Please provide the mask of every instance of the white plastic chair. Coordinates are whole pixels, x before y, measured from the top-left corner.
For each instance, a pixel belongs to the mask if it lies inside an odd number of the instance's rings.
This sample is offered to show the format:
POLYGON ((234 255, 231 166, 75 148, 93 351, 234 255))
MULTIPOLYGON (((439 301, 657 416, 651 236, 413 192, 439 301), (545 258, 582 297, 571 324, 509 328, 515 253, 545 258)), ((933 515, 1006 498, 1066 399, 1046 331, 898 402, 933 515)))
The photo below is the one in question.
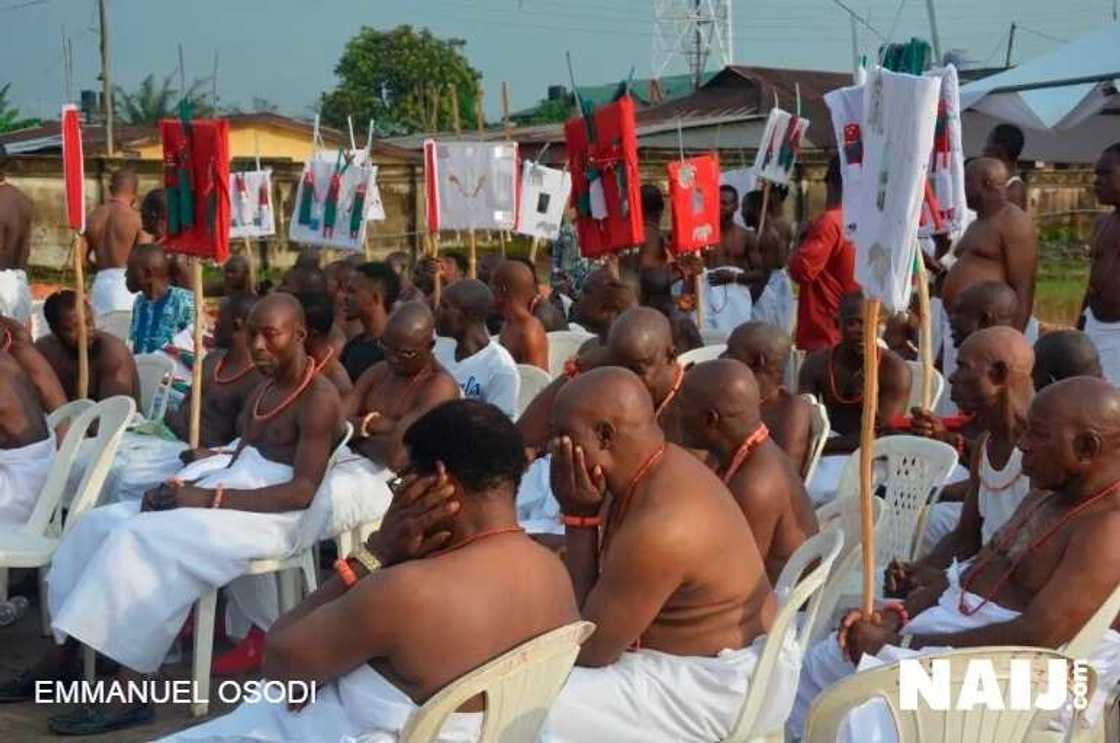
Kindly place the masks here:
POLYGON ((732 331, 709 328, 699 328, 701 338, 705 346, 717 345, 722 344, 726 345, 732 331))
POLYGON ((806 357, 806 353, 796 348, 791 348, 784 372, 783 379, 785 387, 789 390, 794 391, 799 389, 799 379, 800 369, 806 357))
POLYGON ((821 589, 844 543, 844 536, 839 529, 827 529, 805 541, 788 560, 779 577, 775 590, 780 606, 770 629, 762 652, 754 669, 742 707, 724 743, 746 743, 750 741, 783 741, 784 720, 778 729, 759 731, 754 729, 763 706, 770 701, 767 681, 773 673, 789 631, 794 631, 797 614, 804 608, 806 612, 801 630, 796 635, 799 646, 808 639, 808 629, 811 625, 820 605, 821 589), (807 575, 802 575, 813 562, 817 563, 807 575))
POLYGON ((447 718, 468 700, 480 693, 485 694, 485 710, 479 743, 530 741, 536 740, 553 701, 565 684, 582 644, 594 632, 595 624, 584 621, 578 621, 539 636, 490 661, 449 684, 425 702, 410 718, 399 735, 400 743, 430 743, 436 740, 447 718))
POLYGON ((69 403, 56 410, 47 420, 54 427, 69 417, 71 424, 55 457, 31 515, 26 523, 20 527, 0 526, 0 568, 35 568, 39 570, 40 608, 44 634, 49 634, 49 618, 46 600, 46 569, 62 537, 85 512, 94 505, 111 466, 126 427, 135 411, 135 403, 130 397, 116 396, 95 404, 82 400, 69 403), (95 453, 74 493, 64 525, 61 501, 79 447, 95 422, 99 431, 91 444, 95 453))
POLYGON ((135 356, 135 360, 139 379, 141 400, 140 411, 142 415, 151 419, 162 419, 163 411, 153 410, 153 404, 159 387, 167 374, 174 374, 175 365, 172 359, 162 354, 141 354, 135 356))
MULTIPOLYGON (((906 361, 911 371, 911 381, 909 397, 907 404, 907 412, 912 408, 922 406, 922 364, 918 361, 906 361)), ((945 378, 939 370, 933 369, 932 383, 933 387, 930 406, 930 410, 935 410, 944 391, 945 385, 945 378)))
POLYGON ((679 354, 677 358, 677 362, 682 368, 686 368, 691 365, 713 360, 718 358, 726 351, 727 347, 723 342, 719 344, 707 345, 679 354))
POLYGON ((594 336, 591 334, 578 331, 567 330, 547 332, 549 360, 549 374, 554 379, 563 373, 565 362, 570 358, 576 355, 580 347, 594 336))
POLYGON ((827 409, 823 404, 819 403, 814 395, 810 393, 804 393, 799 396, 812 406, 810 417, 810 439, 807 459, 802 468, 803 481, 807 486, 812 479, 818 465, 831 432, 831 427, 827 409))
MULTIPOLYGON (((194 620, 194 644, 192 662, 192 674, 199 701, 191 701, 191 716, 199 717, 207 714, 211 675, 211 667, 218 588, 213 588, 202 595, 196 602, 194 620)), ((292 609, 301 601, 297 588, 289 579, 289 570, 299 570, 304 582, 305 595, 314 592, 317 587, 317 574, 314 557, 317 544, 290 555, 252 560, 244 575, 263 575, 274 574, 278 576, 279 599, 281 615, 292 609)), ((332 453, 328 465, 328 470, 342 453, 353 434, 353 425, 346 421, 343 437, 332 453)), ((94 656, 93 649, 86 647, 86 679, 92 679, 94 656)))
POLYGON ((96 316, 95 324, 97 329, 101 330, 115 336, 127 344, 130 342, 131 322, 132 311, 128 310, 120 310, 104 313, 96 316))
MULTIPOLYGON (((1046 725, 1062 712, 1029 708, 1025 710, 992 710, 981 703, 970 710, 933 710, 919 700, 918 710, 906 711, 901 709, 898 663, 855 674, 839 682, 821 694, 812 704, 806 724, 804 743, 834 743, 845 718, 852 709, 876 698, 885 703, 897 729, 899 743, 917 743, 921 741, 952 741, 956 743, 1024 743, 1042 740, 1063 740, 1063 735, 1045 732, 1046 725)), ((1045 675, 1046 664, 1052 659, 1064 659, 1072 663, 1073 657, 1049 649, 998 646, 954 650, 943 654, 918 658, 927 675, 932 675, 932 660, 950 659, 950 701, 958 699, 971 659, 984 660, 992 663, 1004 700, 1010 696, 1010 662, 1015 659, 1029 660, 1035 675, 1045 675)), ((1090 697, 1096 685, 1096 674, 1086 666, 1090 697)), ((1069 679, 1071 695, 1074 678, 1069 679)))
POLYGON ((517 411, 518 418, 522 414, 535 397, 553 381, 548 373, 536 366, 525 364, 517 364, 520 380, 519 395, 517 411))

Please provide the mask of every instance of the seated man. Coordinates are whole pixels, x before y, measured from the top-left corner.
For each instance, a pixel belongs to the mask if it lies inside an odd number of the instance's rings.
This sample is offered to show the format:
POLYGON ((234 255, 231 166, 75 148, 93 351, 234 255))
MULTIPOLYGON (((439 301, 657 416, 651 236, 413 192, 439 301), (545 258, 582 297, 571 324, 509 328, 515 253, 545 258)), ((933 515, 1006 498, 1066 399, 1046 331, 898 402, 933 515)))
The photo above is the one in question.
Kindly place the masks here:
POLYGON ((250 265, 248 259, 242 255, 231 255, 223 267, 223 295, 227 298, 236 294, 245 294, 252 293, 250 265))
POLYGON ((788 559, 801 544, 818 531, 817 519, 799 473, 789 458, 770 438, 768 429, 760 416, 759 391, 751 372, 744 364, 732 359, 719 359, 698 364, 689 370, 669 413, 673 421, 671 440, 682 447, 702 452, 714 458, 717 473, 735 498, 746 519, 765 564, 770 584, 776 583, 788 559))
MULTIPOLYGON (((761 556, 746 520, 716 475, 682 449, 666 442, 647 391, 639 378, 625 369, 603 368, 583 374, 566 385, 555 402, 552 481, 566 521, 566 561, 583 618, 596 624, 595 634, 581 647, 576 666, 551 710, 542 741, 707 741, 725 738, 738 713, 777 607, 761 556), (605 492, 612 493, 611 506, 604 514, 605 492)), ((772 674, 764 680, 774 701, 762 711, 757 730, 778 727, 790 703, 797 659, 792 634, 772 674)))
MULTIPOLYGON (((963 502, 939 502, 930 508, 923 540, 923 552, 929 553, 914 566, 905 565, 893 572, 894 589, 900 596, 908 592, 912 573, 942 572, 954 559, 963 562, 977 553, 1008 520, 1030 491, 1031 483, 1023 474, 1021 463, 1022 454, 1016 446, 1025 432, 1027 413, 1034 394, 1030 378, 1035 356, 1024 336, 1015 329, 1000 326, 978 331, 970 336, 961 347, 956 370, 950 379, 952 397, 962 410, 975 416, 974 422, 981 433, 975 447, 960 454, 969 465, 969 478, 963 502)), ((941 425, 925 432, 930 437, 949 441, 951 436, 941 425)))
MULTIPOLYGON (((943 376, 947 380, 955 370, 959 350, 964 342, 973 332, 987 327, 1002 326, 1015 327, 1015 319, 1018 312, 1019 300, 1013 289, 1003 281, 983 281, 967 288, 957 295, 951 308, 947 308, 949 333, 942 343, 941 366, 943 376)), ((958 412, 955 405, 943 395, 936 411, 942 415, 951 415, 958 412)))
MULTIPOLYGON (((268 635, 264 676, 270 679, 311 681, 320 684, 317 700, 298 712, 281 703, 244 704, 229 715, 181 733, 175 739, 336 740, 357 736, 395 739, 411 713, 446 685, 503 653, 542 634, 580 619, 570 580, 560 561, 529 539, 518 529, 512 499, 525 464, 519 435, 510 420, 493 407, 473 400, 441 403, 412 424, 405 436, 411 473, 380 530, 370 537, 368 550, 361 549, 347 561, 357 581, 350 586, 336 576, 273 626, 268 635), (398 529, 415 503, 434 494, 439 502, 430 512, 441 516, 425 551, 417 555, 401 548, 398 529), (371 554, 381 565, 369 573, 371 554)), ((439 740, 475 740, 480 732, 482 701, 472 699, 446 722, 439 740)))
POLYGON ((318 256, 305 254, 300 257, 294 266, 284 273, 280 285, 276 290, 296 295, 306 292, 315 293, 327 292, 327 280, 326 275, 318 266, 318 256))
POLYGON ((67 402, 67 396, 52 366, 35 345, 27 328, 21 323, 12 318, 0 315, 0 352, 8 353, 26 375, 37 395, 39 404, 45 413, 50 413, 67 402))
MULTIPOLYGON (((236 453, 199 460, 179 473, 179 479, 148 492, 142 500, 94 508, 64 537, 52 560, 48 598, 56 639, 73 638, 120 663, 124 676, 157 672, 194 602, 206 592, 225 585, 231 602, 261 631, 276 619, 275 580, 266 576, 264 583, 242 576, 251 560, 289 554, 318 540, 326 514, 312 503, 339 433, 341 410, 336 387, 315 374, 315 366, 304 350, 305 327, 301 307, 293 297, 277 293, 258 302, 248 320, 254 363, 266 379, 243 412, 243 437, 236 453)), ((51 730, 60 734, 105 732, 152 719, 150 706, 86 707, 50 719, 51 730)), ((72 641, 55 648, 38 667, 9 683, 3 691, 10 700, 19 692, 33 693, 33 679, 52 676, 79 645, 72 641)))
POLYGON ((1051 331, 1040 336, 1034 347, 1035 360, 1032 376, 1036 393, 1053 383, 1070 377, 1079 376, 1103 378, 1103 371, 1098 350, 1089 336, 1081 331, 1070 329, 1051 331))
MULTIPOLYGON (((550 298, 535 302, 533 314, 541 323, 546 333, 556 331, 569 330, 569 323, 563 310, 550 298)), ((552 296, 556 296, 555 290, 552 296)))
POLYGON ((733 331, 727 342, 727 349, 722 356, 742 362, 752 371, 759 390, 761 415, 770 432, 770 437, 789 457, 799 472, 803 472, 808 462, 811 434, 810 425, 812 406, 798 395, 792 394, 784 387, 785 369, 789 359, 792 345, 789 336, 776 326, 754 321, 741 325, 733 331))
POLYGON ((339 357, 346 340, 334 323, 334 311, 330 300, 325 293, 304 292, 297 295, 307 319, 307 337, 305 344, 308 355, 314 360, 319 373, 336 385, 341 398, 347 396, 353 388, 352 382, 346 370, 340 362, 339 357))
POLYGON ((599 345, 605 345, 608 332, 617 317, 637 303, 635 293, 608 268, 602 268, 592 273, 587 279, 579 296, 571 307, 570 314, 571 321, 587 332, 597 336, 599 345))
POLYGON ((681 353, 701 347, 704 343, 696 324, 691 317, 680 310, 672 294, 673 273, 670 267, 644 269, 640 273, 641 301, 643 305, 655 309, 665 315, 671 325, 674 348, 681 353))
POLYGON ((0 527, 21 527, 29 518, 45 482, 55 455, 55 438, 48 425, 35 388, 16 360, 5 350, 0 350, 0 399, 0 527))
MULTIPOLYGON (((910 621, 900 625, 901 614, 885 610, 871 619, 854 612, 845 617, 840 635, 824 639, 806 654, 793 714, 788 729, 791 735, 801 735, 808 706, 819 693, 855 670, 854 664, 865 655, 861 668, 913 656, 917 650, 928 653, 954 648, 1001 645, 1057 648, 1072 639, 1120 582, 1120 393, 1101 379, 1072 378, 1052 385, 1033 399, 1022 443, 1024 475, 1032 480, 1033 491, 1005 525, 965 568, 951 567, 936 584, 914 593, 904 605, 910 621)), ((1088 660, 1097 672, 1097 690, 1088 707, 1090 719, 1099 714, 1104 699, 1120 678, 1120 636, 1112 625, 1088 660)), ((859 727, 856 740, 883 740, 883 732, 859 727)))
POLYGON ((348 260, 336 260, 327 265, 323 271, 326 278, 326 294, 330 301, 333 309, 335 326, 340 329, 347 341, 364 331, 359 320, 348 320, 343 302, 344 292, 355 269, 356 264, 348 260))
MULTIPOLYGON (((826 444, 823 457, 809 486, 809 493, 817 507, 834 499, 840 475, 849 454, 859 448, 864 383, 863 302, 861 295, 853 293, 842 298, 838 317, 841 339, 835 346, 813 352, 805 360, 800 371, 799 392, 812 394, 827 407, 833 435, 826 444)), ((879 398, 877 402, 876 424, 881 425, 904 412, 909 395, 912 374, 907 364, 891 350, 879 348, 879 398)))
POLYGON ((378 342, 385 328, 388 318, 399 298, 401 287, 397 274, 388 264, 381 262, 368 262, 358 265, 351 274, 342 292, 341 302, 348 322, 356 321, 362 325, 363 332, 351 338, 343 349, 340 359, 352 381, 356 382, 366 370, 384 359, 384 354, 378 342))
POLYGON ((381 343, 387 359, 376 364, 363 374, 344 403, 344 412, 354 427, 351 447, 380 467, 401 471, 408 462, 403 442, 405 433, 416 420, 440 403, 460 398, 459 385, 434 358, 434 322, 430 310, 423 303, 405 303, 393 312, 382 336, 381 343))
MULTIPOLYGON (((89 382, 86 398, 96 401, 119 395, 131 397, 140 404, 140 384, 134 357, 123 341, 109 333, 94 329, 92 308, 87 303, 85 316, 87 327, 89 370, 89 382)), ((78 324, 75 291, 61 290, 48 297, 43 306, 43 312, 51 333, 35 342, 35 346, 46 359, 65 390, 67 399, 73 400, 78 398, 78 324)))
POLYGON ((437 359, 459 384, 464 398, 481 400, 497 406, 512 419, 516 416, 520 382, 516 363, 508 351, 488 333, 486 321, 494 301, 493 295, 486 285, 475 279, 461 279, 442 290, 436 317, 437 333, 441 336, 452 338, 456 343, 453 353, 442 355, 437 359))
POLYGON ((182 330, 193 327, 195 307, 192 291, 171 285, 169 261, 163 249, 156 244, 137 245, 129 255, 126 273, 127 290, 140 293, 134 301, 131 321, 130 338, 133 354, 149 353, 161 350, 182 330))
POLYGON ((539 298, 535 276, 527 265, 515 260, 506 260, 499 263, 493 274, 490 285, 495 301, 496 309, 502 319, 499 341, 511 355, 516 363, 533 365, 547 372, 549 367, 548 339, 542 324, 533 313, 532 306, 539 298))

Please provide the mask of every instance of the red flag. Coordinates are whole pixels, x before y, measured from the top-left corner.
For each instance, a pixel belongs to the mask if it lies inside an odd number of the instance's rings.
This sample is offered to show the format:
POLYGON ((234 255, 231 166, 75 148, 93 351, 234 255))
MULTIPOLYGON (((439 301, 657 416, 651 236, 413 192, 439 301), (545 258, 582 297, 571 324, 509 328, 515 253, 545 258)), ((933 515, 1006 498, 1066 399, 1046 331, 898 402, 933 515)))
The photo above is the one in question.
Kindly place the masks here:
POLYGON ((62 145, 65 191, 65 200, 68 224, 71 229, 80 233, 85 231, 84 164, 79 111, 75 105, 70 104, 63 106, 61 119, 62 135, 62 145))
POLYGON ((720 178, 719 161, 717 155, 709 154, 675 162, 668 164, 670 201, 672 209, 672 233, 670 248, 674 254, 695 251, 720 242, 721 234, 719 214, 720 200, 719 184, 720 178))
MULTIPOLYGON (((193 218, 184 228, 166 237, 162 244, 167 251, 180 253, 224 263, 229 255, 229 232, 230 218, 228 122, 224 120, 192 120, 187 132, 179 119, 163 119, 159 124, 163 147, 165 172, 173 168, 183 168, 189 171, 189 205, 188 211, 193 218)), ((168 198, 169 210, 173 199, 168 198)))

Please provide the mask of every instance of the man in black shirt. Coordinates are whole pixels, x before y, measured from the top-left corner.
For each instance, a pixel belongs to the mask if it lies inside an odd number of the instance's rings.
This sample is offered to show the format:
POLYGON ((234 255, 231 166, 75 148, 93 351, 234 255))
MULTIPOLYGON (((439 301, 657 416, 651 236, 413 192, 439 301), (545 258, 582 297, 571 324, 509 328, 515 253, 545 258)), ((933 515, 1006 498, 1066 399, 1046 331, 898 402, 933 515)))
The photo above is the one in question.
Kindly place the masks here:
POLYGON ((357 266, 349 278, 345 287, 342 300, 347 319, 360 321, 363 329, 361 333, 348 341, 343 349, 340 360, 352 380, 357 380, 366 369, 385 358, 379 343, 379 339, 388 321, 388 317, 400 293, 400 282, 396 273, 387 262, 369 262, 357 266))

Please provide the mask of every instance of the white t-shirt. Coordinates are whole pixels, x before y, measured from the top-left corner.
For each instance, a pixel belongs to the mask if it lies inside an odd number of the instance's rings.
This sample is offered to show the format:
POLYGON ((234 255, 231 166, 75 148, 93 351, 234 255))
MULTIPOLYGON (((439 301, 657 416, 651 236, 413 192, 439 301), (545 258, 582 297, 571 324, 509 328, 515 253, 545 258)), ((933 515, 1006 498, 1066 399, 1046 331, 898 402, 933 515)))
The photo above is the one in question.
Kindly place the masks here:
POLYGON ((488 345, 471 356, 457 361, 454 353, 455 345, 437 343, 436 356, 439 361, 456 380, 460 386, 463 397, 467 399, 477 399, 494 405, 515 420, 520 386, 520 378, 516 363, 511 355, 497 340, 492 339, 488 345))

